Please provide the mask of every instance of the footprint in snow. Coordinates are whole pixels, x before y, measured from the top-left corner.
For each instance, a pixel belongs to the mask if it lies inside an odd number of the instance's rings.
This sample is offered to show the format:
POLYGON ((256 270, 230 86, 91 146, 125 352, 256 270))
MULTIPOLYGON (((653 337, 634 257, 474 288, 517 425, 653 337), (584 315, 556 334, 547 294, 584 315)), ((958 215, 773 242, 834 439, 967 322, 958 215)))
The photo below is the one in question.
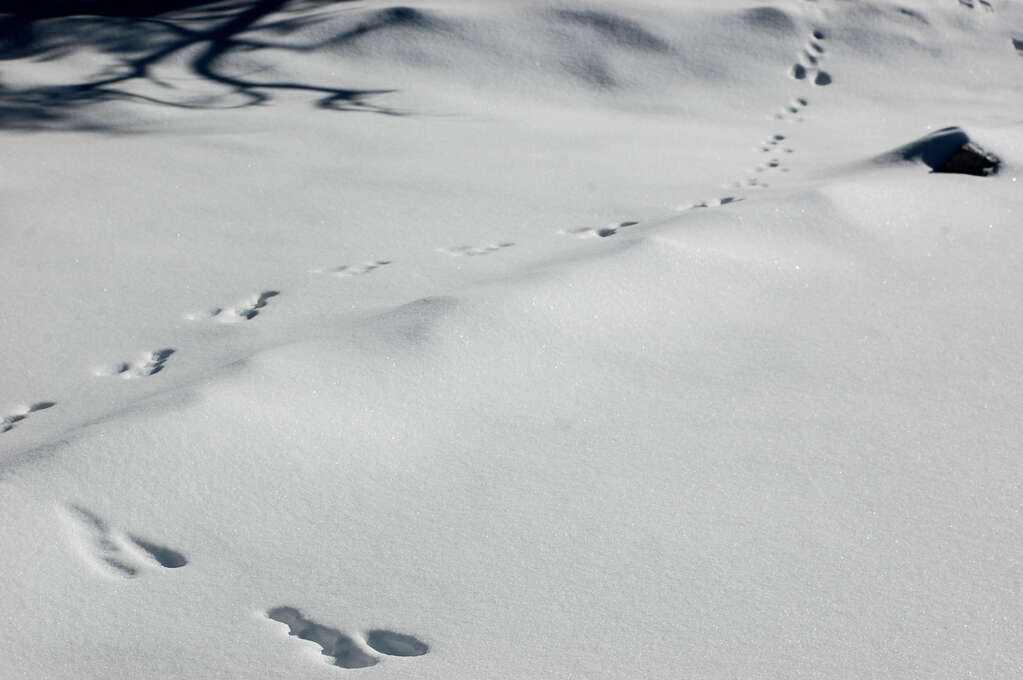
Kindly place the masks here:
POLYGON ((638 225, 639 221, 632 220, 620 222, 614 225, 600 228, 586 227, 578 227, 558 231, 561 233, 576 236, 580 238, 591 238, 595 237, 604 238, 616 235, 619 230, 638 225))
MULTIPOLYGON (((985 11, 990 12, 994 12, 994 8, 989 0, 979 0, 979 4, 983 7, 985 11)), ((960 5, 969 9, 975 9, 975 5, 974 0, 959 0, 960 5)))
POLYGON ((259 315, 260 311, 266 307, 269 300, 281 294, 276 290, 267 290, 259 293, 253 294, 236 304, 227 308, 215 307, 205 311, 186 314, 184 318, 195 321, 209 319, 224 323, 232 323, 251 320, 259 315))
POLYGON ((801 123, 806 121, 803 115, 805 108, 810 104, 806 98, 798 97, 792 99, 787 105, 777 112, 773 114, 773 118, 777 120, 783 120, 787 122, 792 122, 801 123))
POLYGON ((359 276, 367 274, 383 266, 390 264, 391 260, 379 260, 356 265, 344 265, 329 269, 324 269, 320 268, 311 270, 310 273, 319 274, 328 274, 340 277, 344 277, 359 276))
POLYGON ((97 514, 79 505, 71 504, 63 508, 76 544, 84 560, 106 575, 124 578, 134 578, 147 568, 179 568, 189 563, 184 555, 177 551, 138 536, 126 534, 112 527, 97 514))
POLYGON ((791 149, 787 147, 782 146, 782 142, 786 139, 786 136, 782 134, 775 134, 769 139, 758 146, 758 150, 762 153, 778 153, 779 149, 785 153, 791 153, 791 149))
POLYGON ((781 168, 781 162, 779 158, 772 158, 767 161, 756 166, 751 172, 761 173, 773 170, 786 170, 785 168, 781 168))
POLYGON ((6 433, 13 429, 17 423, 23 421, 33 413, 50 408, 56 405, 56 402, 48 401, 41 401, 17 408, 10 413, 0 418, 0 433, 6 433))
POLYGON ((315 643, 321 648, 322 655, 327 657, 333 665, 349 669, 363 668, 373 666, 381 660, 378 655, 403 657, 420 656, 429 652, 429 646, 413 636, 384 629, 373 629, 360 636, 356 634, 349 635, 339 629, 319 624, 306 617, 295 607, 283 606, 272 608, 266 612, 267 617, 287 626, 289 635, 315 643))
POLYGON ((500 242, 477 247, 464 245, 444 248, 438 248, 437 251, 443 253, 456 257, 463 256, 477 256, 490 254, 506 248, 516 245, 511 242, 500 242))
POLYGON ((724 197, 707 201, 700 201, 695 203, 679 206, 674 209, 677 211, 685 211, 697 209, 702 209, 722 206, 743 201, 742 197, 728 196, 724 197))
POLYGON ((820 64, 824 57, 825 50, 822 44, 826 37, 825 33, 821 29, 813 30, 812 35, 800 53, 797 60, 789 69, 789 76, 796 80, 806 80, 812 76, 812 81, 815 85, 824 86, 831 84, 832 78, 828 72, 820 68, 820 64))
POLYGON ((131 362, 119 362, 107 367, 95 369, 94 374, 98 376, 119 376, 125 379, 131 379, 151 376, 162 371, 167 360, 175 353, 175 349, 166 348, 143 353, 139 358, 131 362))

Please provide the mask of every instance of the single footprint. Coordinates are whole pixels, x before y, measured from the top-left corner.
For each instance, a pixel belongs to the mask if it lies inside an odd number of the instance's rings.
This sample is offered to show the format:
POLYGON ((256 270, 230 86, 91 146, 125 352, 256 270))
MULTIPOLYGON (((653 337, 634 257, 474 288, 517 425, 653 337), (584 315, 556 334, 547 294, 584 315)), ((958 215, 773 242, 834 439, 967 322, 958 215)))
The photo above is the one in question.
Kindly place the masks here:
POLYGON ((56 405, 56 402, 50 401, 33 402, 30 406, 24 406, 17 408, 11 413, 0 418, 0 433, 5 433, 13 429, 16 423, 23 421, 32 413, 50 408, 56 405))
POLYGON ((324 269, 320 268, 312 270, 310 273, 319 274, 329 274, 340 277, 360 276, 371 272, 380 267, 390 264, 391 260, 379 260, 358 265, 344 265, 330 269, 324 269))
POLYGON ((129 535, 130 540, 136 547, 140 549, 161 567, 170 569, 183 567, 189 563, 183 554, 170 548, 152 542, 136 535, 129 535))
MULTIPOLYGON (((289 635, 313 642, 320 646, 322 654, 332 660, 333 665, 350 669, 364 668, 377 664, 379 660, 360 645, 355 636, 348 635, 338 629, 319 624, 307 618, 296 608, 287 606, 271 608, 266 613, 268 618, 286 625, 289 631, 289 635)), ((429 652, 429 646, 411 635, 380 629, 367 631, 364 642, 372 651, 391 656, 419 656, 429 652)))
POLYGON ((83 557, 106 574, 126 578, 133 578, 147 567, 178 568, 186 565, 188 561, 180 552, 133 535, 128 535, 111 527, 95 513, 79 505, 71 504, 64 508, 73 533, 82 550, 83 557))
POLYGON ((1023 55, 1023 37, 1019 38, 1013 38, 1011 39, 1013 47, 1022 57, 1023 55))
POLYGON ((828 72, 821 70, 816 73, 814 80, 814 84, 820 86, 825 86, 829 85, 833 82, 832 78, 828 72))
POLYGON ((266 307, 270 299, 281 294, 276 290, 269 290, 251 295, 233 306, 224 308, 216 307, 206 311, 187 314, 185 318, 189 320, 196 320, 213 319, 222 323, 232 323, 250 320, 256 317, 262 309, 266 307))
POLYGON ((175 353, 175 349, 166 348, 143 353, 137 360, 131 362, 119 362, 111 366, 93 370, 94 374, 100 376, 119 376, 125 379, 131 379, 151 376, 162 371, 167 360, 175 353))
POLYGON ((429 650, 429 646, 413 636, 381 629, 367 631, 365 638, 369 647, 380 653, 393 656, 420 656, 426 654, 429 650))
POLYGON ((463 245, 461 246, 454 246, 446 248, 438 248, 437 251, 453 256, 477 256, 489 254, 516 245, 511 242, 500 242, 477 247, 463 245))
POLYGON ((266 612, 268 618, 287 625, 290 635, 316 643, 321 647, 323 655, 329 657, 334 665, 344 668, 352 669, 372 666, 379 662, 377 658, 365 652, 354 639, 336 629, 318 624, 304 617, 298 609, 284 606, 271 609, 266 612))

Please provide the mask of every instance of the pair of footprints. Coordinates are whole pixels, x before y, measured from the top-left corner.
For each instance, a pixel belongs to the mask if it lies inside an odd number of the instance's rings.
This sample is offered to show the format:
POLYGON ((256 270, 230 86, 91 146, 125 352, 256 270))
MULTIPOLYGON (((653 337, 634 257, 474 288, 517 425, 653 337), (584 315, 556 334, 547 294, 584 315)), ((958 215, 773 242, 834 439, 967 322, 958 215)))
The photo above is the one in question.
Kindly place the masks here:
MULTIPOLYGON (((983 7, 985 11, 990 12, 994 12, 994 8, 989 0, 978 0, 979 4, 983 7)), ((959 0, 960 5, 969 9, 975 9, 976 6, 974 0, 959 0)))
POLYGON ((118 362, 110 366, 94 369, 94 374, 98 376, 118 376, 124 379, 132 379, 151 376, 162 371, 167 360, 175 353, 175 349, 165 348, 143 353, 139 358, 130 362, 118 362))
MULTIPOLYGON (((167 361, 176 352, 172 347, 143 352, 136 360, 118 362, 112 365, 95 369, 94 374, 100 376, 116 376, 126 379, 133 379, 152 376, 162 371, 167 361)), ((254 319, 267 304, 269 300, 279 295, 279 291, 269 290, 252 295, 233 306, 225 307, 216 307, 206 311, 187 314, 186 319, 196 321, 210 319, 223 323, 232 323, 254 319)))
POLYGON ((797 60, 790 69, 790 75, 797 80, 804 80, 812 76, 812 82, 819 86, 826 86, 832 84, 832 76, 827 72, 820 68, 820 63, 823 59, 825 50, 821 43, 827 38, 823 30, 815 29, 806 45, 801 52, 797 60))
POLYGON ((368 630, 364 635, 348 635, 338 629, 319 624, 304 616, 301 611, 293 607, 281 606, 266 611, 267 617, 288 627, 289 635, 313 642, 321 648, 322 655, 328 657, 333 665, 348 669, 364 668, 376 665, 381 659, 372 652, 387 656, 408 657, 425 655, 429 650, 429 646, 414 636, 385 629, 368 630))
POLYGON ((790 122, 794 122, 801 123, 806 121, 803 115, 805 108, 809 105, 809 101, 803 97, 795 97, 781 110, 774 114, 774 119, 790 122))
POLYGON ((184 318, 194 321, 210 319, 223 323, 232 323, 250 320, 258 316, 261 310, 267 306, 267 302, 281 293, 276 290, 266 290, 248 297, 234 305, 226 307, 217 307, 204 311, 187 314, 184 318))
POLYGON ((0 433, 5 433, 13 429, 16 424, 24 420, 34 413, 43 410, 48 409, 56 405, 56 402, 48 401, 34 402, 30 405, 17 408, 12 412, 0 418, 0 433))
MULTIPOLYGON (((381 267, 391 264, 391 260, 376 260, 357 265, 345 265, 327 269, 321 268, 310 270, 314 274, 326 274, 338 277, 348 277, 365 275, 381 267)), ((487 255, 514 246, 514 242, 498 242, 479 246, 460 245, 441 248, 436 248, 437 251, 454 257, 487 255)))
MULTIPOLYGON (((186 566, 189 560, 180 552, 136 535, 126 533, 110 525, 96 513, 80 505, 72 504, 63 508, 73 536, 85 559, 105 575, 126 579, 136 578, 147 568, 175 569, 186 566)), ((276 607, 267 612, 268 617, 288 626, 290 635, 314 642, 322 648, 322 653, 333 660, 334 665, 345 668, 361 668, 375 665, 379 660, 371 651, 390 656, 419 656, 428 653, 429 646, 413 636, 384 629, 374 629, 366 632, 361 645, 355 636, 346 635, 339 630, 318 624, 302 615, 298 609, 291 607, 276 607)))
POLYGON ((619 230, 637 225, 640 222, 631 220, 620 222, 614 225, 600 228, 588 227, 578 227, 562 230, 560 233, 576 236, 582 238, 587 238, 596 237, 605 238, 616 235, 619 230))
POLYGON ((372 272, 381 267, 391 264, 391 260, 376 260, 357 265, 344 265, 328 269, 320 268, 310 270, 310 273, 317 274, 326 274, 344 278, 344 277, 361 276, 372 272))

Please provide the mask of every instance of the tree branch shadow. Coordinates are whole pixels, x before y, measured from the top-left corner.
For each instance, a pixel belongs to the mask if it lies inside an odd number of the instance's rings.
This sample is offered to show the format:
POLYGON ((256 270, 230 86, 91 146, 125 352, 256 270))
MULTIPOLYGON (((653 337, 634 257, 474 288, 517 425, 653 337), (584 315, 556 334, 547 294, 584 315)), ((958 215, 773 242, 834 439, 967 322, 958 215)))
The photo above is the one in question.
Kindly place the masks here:
MULTIPOLYGON (((323 18, 315 9, 353 0, 38 0, 0 1, 0 60, 29 59, 38 62, 59 60, 85 48, 110 58, 100 71, 81 83, 7 88, 0 82, 0 129, 50 129, 62 127, 113 131, 114 123, 96 121, 80 115, 87 107, 110 101, 140 102, 184 109, 241 108, 266 104, 283 91, 304 92, 313 95, 316 108, 335 111, 363 111, 389 115, 404 114, 373 102, 374 97, 394 91, 383 89, 357 89, 282 80, 259 80, 229 72, 224 62, 230 57, 268 50, 311 52, 381 26, 379 13, 371 24, 310 44, 293 44, 261 37, 267 34, 285 37, 323 18), (158 66, 184 59, 188 70, 203 86, 213 86, 216 94, 180 97, 180 90, 157 74, 158 66)), ((400 9, 392 11, 394 23, 404 21, 400 9)))

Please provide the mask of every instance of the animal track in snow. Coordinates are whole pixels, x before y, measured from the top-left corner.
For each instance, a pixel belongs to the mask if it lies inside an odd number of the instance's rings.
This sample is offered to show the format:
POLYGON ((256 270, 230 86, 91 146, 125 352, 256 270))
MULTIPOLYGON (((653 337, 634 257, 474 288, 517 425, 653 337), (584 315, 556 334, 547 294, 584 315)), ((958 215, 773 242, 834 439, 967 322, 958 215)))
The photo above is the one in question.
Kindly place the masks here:
POLYGON ((1023 37, 1019 38, 1012 38, 1011 41, 1014 49, 1023 57, 1023 37))
POLYGON ((324 269, 320 268, 311 270, 310 273, 319 274, 330 274, 339 277, 347 277, 365 275, 383 266, 390 264, 391 260, 379 260, 358 265, 344 265, 329 269, 324 269))
POLYGON ((180 552, 134 535, 129 535, 111 527, 95 513, 79 505, 72 504, 65 507, 66 514, 71 524, 73 532, 82 551, 83 557, 106 574, 123 578, 133 578, 147 568, 180 568, 189 562, 180 552))
POLYGON ((793 121, 801 123, 806 119, 801 115, 806 107, 809 105, 809 101, 803 97, 795 97, 780 111, 774 114, 774 118, 778 120, 785 120, 791 122, 793 121))
POLYGON ((763 153, 780 153, 789 154, 793 153, 793 149, 790 147, 784 146, 780 143, 786 139, 785 135, 779 134, 774 134, 772 138, 762 143, 758 148, 763 153))
POLYGON ((444 248, 438 248, 437 251, 453 256, 475 256, 486 255, 516 245, 511 242, 500 242, 477 247, 463 245, 444 248))
POLYGON ((307 618, 297 608, 284 606, 270 609, 266 613, 267 617, 288 627, 289 635, 316 643, 322 649, 321 653, 330 659, 333 665, 349 669, 365 668, 376 664, 381 660, 372 651, 389 656, 420 656, 429 652, 429 646, 411 635, 380 629, 374 629, 367 632, 360 642, 359 636, 351 636, 337 629, 319 624, 307 618))
POLYGON ((764 163, 758 165, 752 170, 755 172, 764 172, 770 170, 776 169, 780 169, 781 162, 779 158, 772 158, 764 163))
POLYGON ((831 84, 832 78, 828 72, 820 68, 820 64, 824 57, 825 50, 821 43, 826 37, 822 30, 816 29, 801 51, 797 60, 789 69, 789 75, 796 80, 804 80, 812 76, 812 80, 815 85, 824 86, 831 84))
POLYGON ((722 206, 741 201, 744 199, 732 196, 728 196, 708 201, 701 201, 691 205, 690 208, 693 209, 716 207, 722 206))
MULTIPOLYGON (((759 150, 764 153, 772 153, 776 155, 761 163, 747 171, 750 173, 762 173, 772 171, 789 172, 789 168, 783 166, 781 155, 794 153, 790 147, 783 147, 779 144, 787 138, 781 134, 775 134, 767 141, 760 146, 759 150)), ((752 179, 745 182, 746 185, 756 187, 767 186, 758 180, 752 179)), ((742 181, 731 185, 737 188, 743 185, 742 181)), ((806 100, 799 100, 805 103, 806 100)))
POLYGON ((260 311, 267 306, 269 300, 281 293, 276 290, 267 290, 257 294, 253 294, 233 306, 224 308, 216 307, 206 311, 187 314, 185 318, 189 320, 196 320, 213 319, 222 323, 232 323, 250 320, 259 315, 260 311))
POLYGON ((175 353, 175 349, 166 348, 143 353, 137 360, 131 362, 119 362, 111 366, 97 369, 93 373, 99 376, 119 376, 125 379, 131 379, 151 376, 162 371, 167 360, 175 353))
POLYGON ((574 235, 581 238, 588 238, 597 237, 604 238, 616 235, 619 230, 637 225, 640 223, 634 220, 620 222, 612 226, 598 228, 588 227, 579 227, 562 230, 559 233, 574 235))
MULTIPOLYGON (((987 0, 979 0, 979 4, 988 12, 994 12, 994 8, 992 4, 987 0)), ((974 0, 959 0, 959 4, 969 9, 975 9, 975 5, 974 0)))
POLYGON ((768 153, 775 149, 780 143, 786 139, 785 135, 781 134, 774 134, 771 138, 764 142, 759 146, 759 150, 764 153, 768 153))
POLYGON ((768 188, 770 185, 765 181, 756 177, 751 177, 742 182, 735 182, 733 185, 734 188, 740 188, 763 189, 768 188))
POLYGON ((33 413, 50 408, 56 405, 56 402, 48 401, 42 401, 30 404, 30 405, 17 408, 12 412, 0 418, 0 433, 5 433, 13 429, 16 423, 23 421, 33 413))
POLYGON ((721 197, 721 198, 676 206, 674 210, 678 212, 682 212, 690 210, 718 207, 743 201, 743 198, 734 196, 721 197))

